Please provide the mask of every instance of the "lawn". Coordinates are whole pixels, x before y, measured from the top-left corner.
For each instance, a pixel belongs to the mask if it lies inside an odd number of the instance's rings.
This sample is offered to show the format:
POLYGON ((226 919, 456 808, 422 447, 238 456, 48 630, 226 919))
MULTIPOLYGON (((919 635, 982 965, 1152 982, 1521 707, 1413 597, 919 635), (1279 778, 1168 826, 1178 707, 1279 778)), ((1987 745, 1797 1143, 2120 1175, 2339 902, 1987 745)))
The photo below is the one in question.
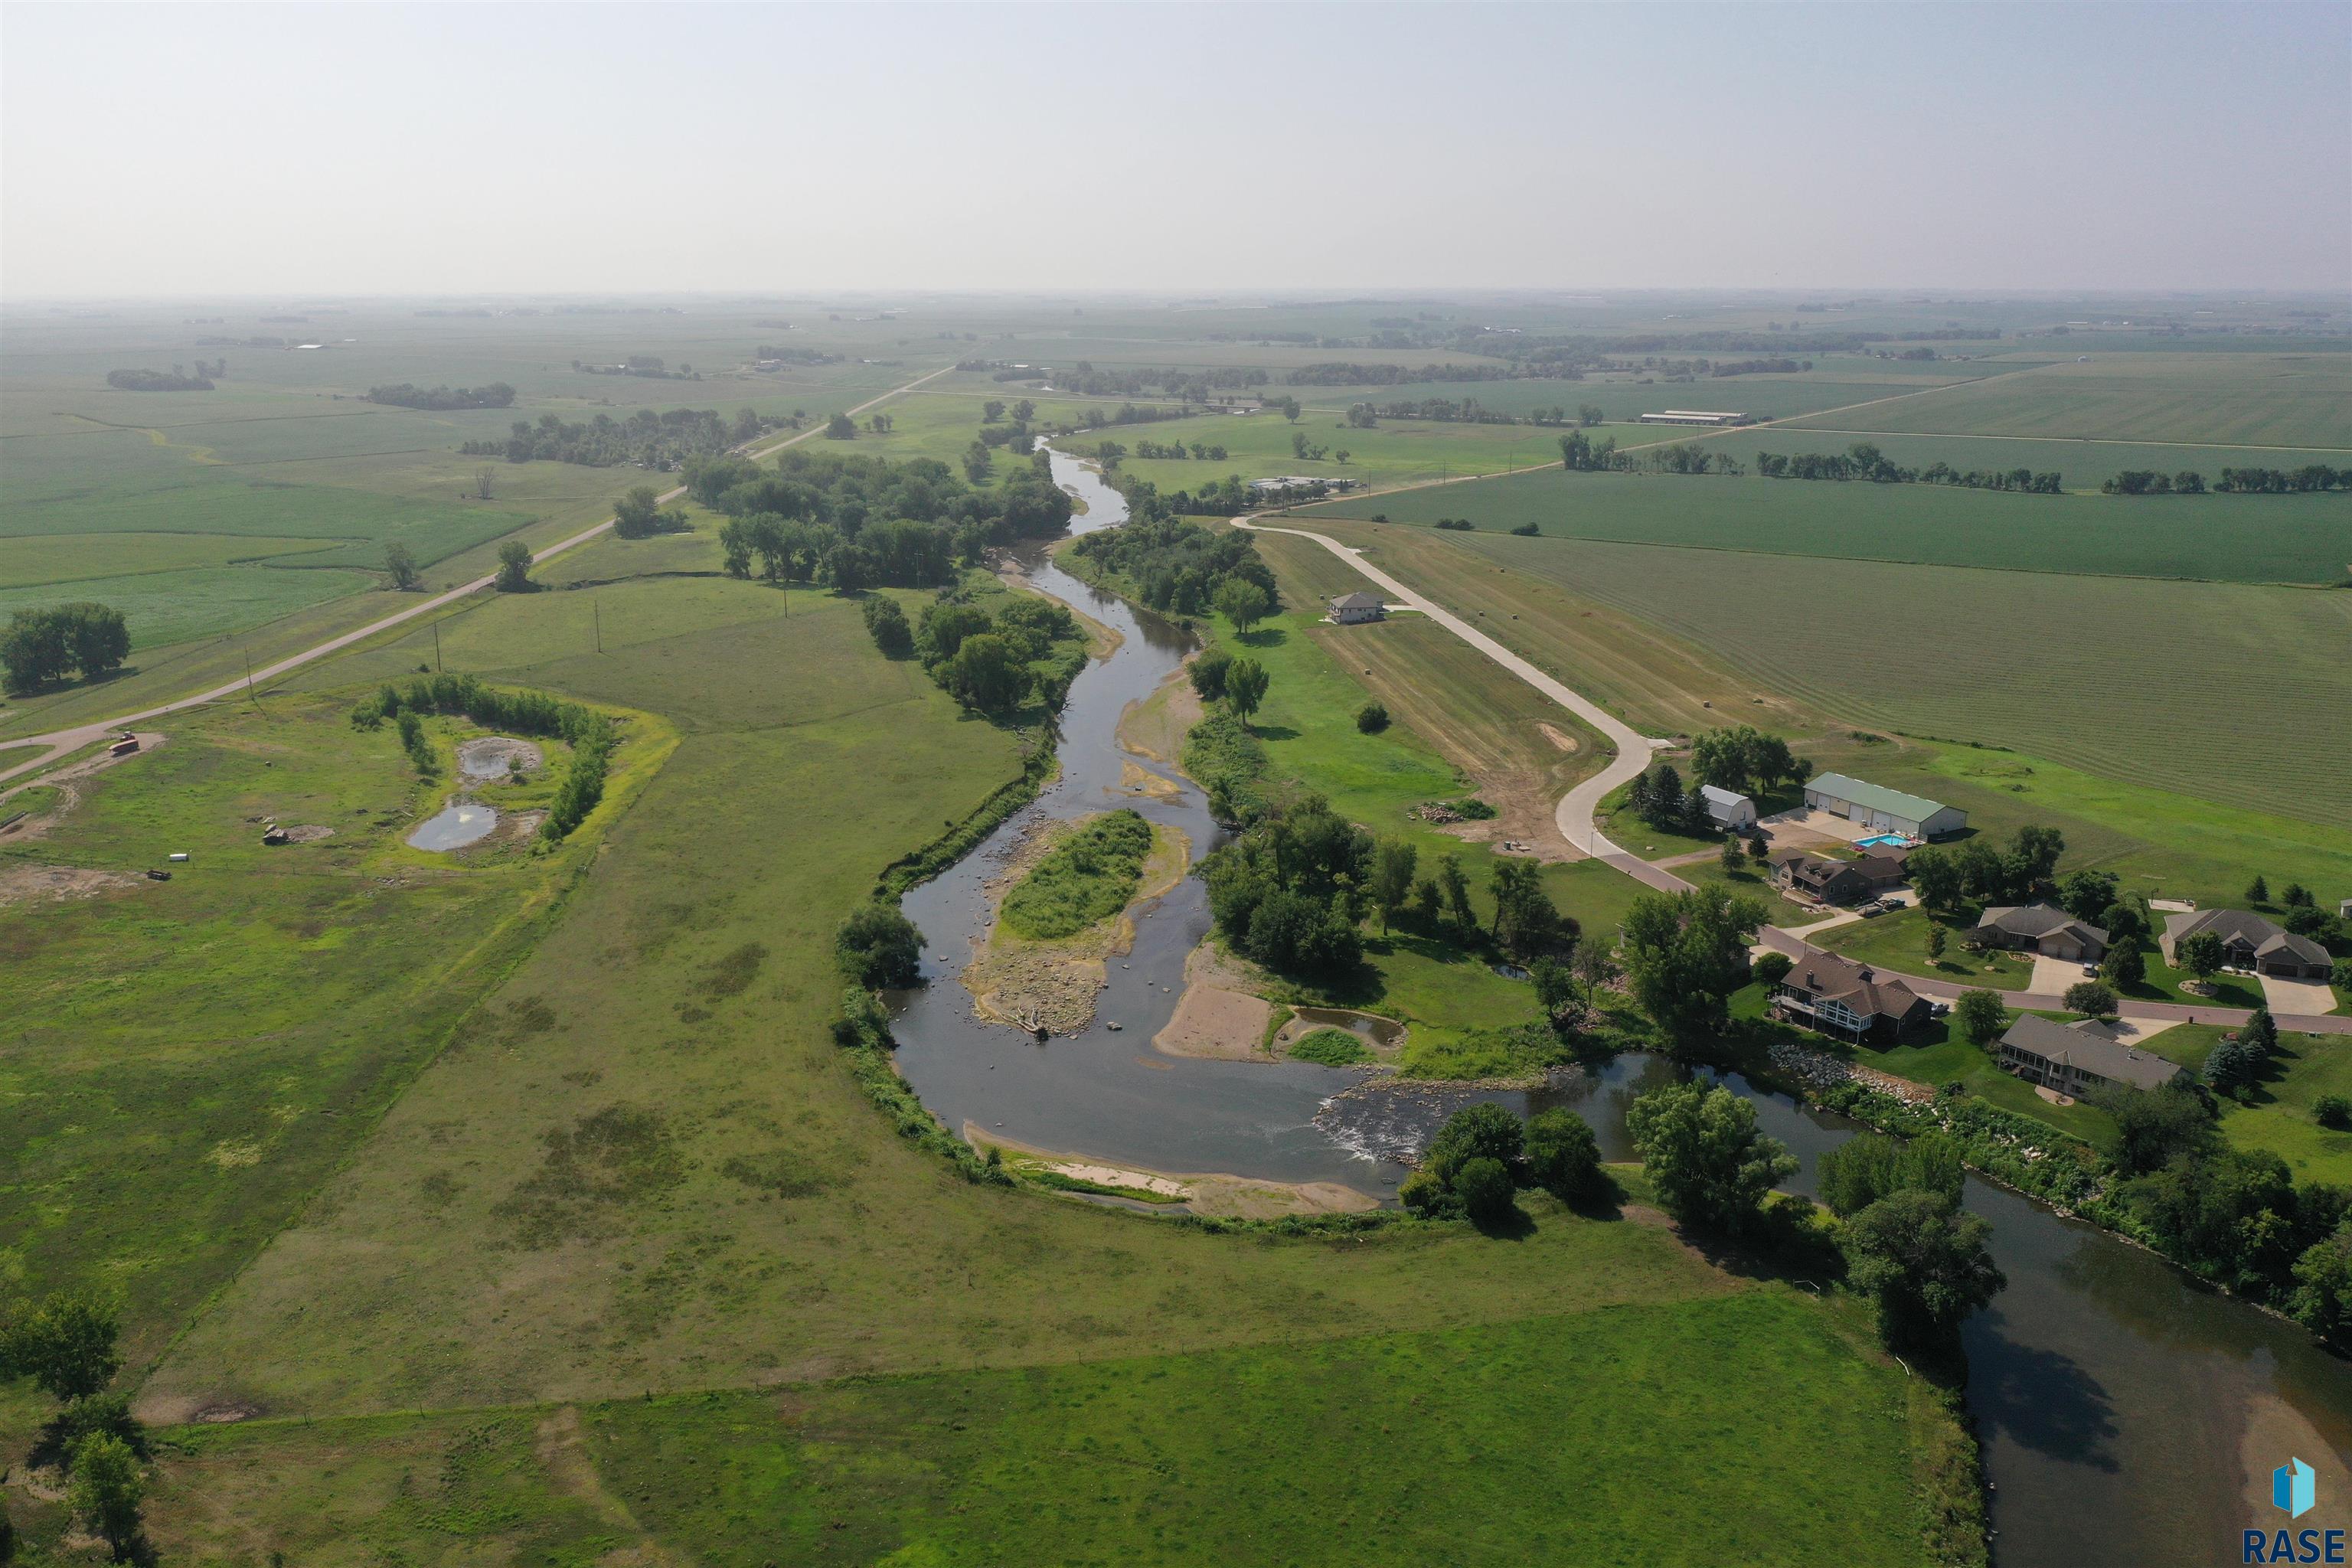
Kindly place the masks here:
MULTIPOLYGON (((2342 580, 2352 544, 2352 495, 2124 498, 2090 494, 2032 495, 1921 483, 1885 485, 1733 477, 1566 472, 1556 462, 1548 468, 1446 487, 1322 503, 1303 515, 1366 518, 1377 510, 1397 524, 1430 524, 1441 517, 1468 519, 1481 531, 1500 533, 1531 523, 1546 536, 1740 552, 2109 575, 2328 585, 2342 580)), ((1785 452, 1769 431, 1724 447, 1751 458, 1754 446, 1785 452)), ((1936 443, 1921 441, 1905 461, 1923 458, 1936 443)), ((2031 466, 2031 454, 2020 452, 2002 466, 2031 466)))
POLYGON ((2124 783, 2335 830, 2352 818, 2352 775, 2323 742, 2314 716, 2352 710, 2352 663, 2336 656, 2352 638, 2352 595, 2296 589, 1807 558, 1435 531, 1318 519, 1318 531, 1371 550, 1374 562, 1464 615, 1482 615, 1494 635, 1599 700, 1622 705, 1638 725, 1685 730, 1739 717, 1787 732, 1800 716, 1828 714, 1847 724, 1997 745, 2124 783), (2003 651, 2056 627, 2066 627, 2066 677, 2055 681, 2022 668, 2003 651), (1820 619, 1789 613, 1801 601, 1883 605, 1887 613, 1820 619), (2158 627, 2168 647, 2200 648, 2198 658, 2167 661, 2149 637, 2158 627), (2263 668, 2266 678, 2250 687, 2233 670, 2263 668), (1606 616, 1629 628, 1613 647, 1606 616))
POLYGON ((2000 1069, 1988 1052, 1950 1033, 1948 1023, 1939 1020, 1900 1046, 1882 1050, 1864 1048, 1853 1052, 1855 1061, 1933 1087, 1958 1080, 1967 1090, 2002 1110, 2033 1119, 2101 1148, 2108 1147, 2114 1136, 2114 1121, 2105 1111, 2083 1102, 2063 1107, 2040 1098, 2033 1086, 2000 1069))
MULTIPOLYGON (((2245 1107, 2224 1101, 2221 1128, 2232 1146, 2273 1152, 2288 1163, 2297 1182, 2352 1185, 2352 1131, 2321 1127, 2314 1112, 2315 1101, 2325 1093, 2352 1098, 2352 1042, 2342 1037, 2315 1037, 2289 1032, 2281 1034, 2282 1055, 2245 1107)), ((2150 1048, 2172 1056, 2166 1048, 2173 1031, 2150 1041, 2150 1048)))
POLYGON ((1931 915, 1915 907, 1832 929, 1811 939, 1815 944, 1853 960, 1900 973, 1928 975, 1971 986, 2007 991, 2025 989, 2032 978, 2032 955, 2010 950, 1962 951, 1961 935, 1974 925, 1973 918, 1940 920, 1948 941, 1943 959, 1931 965, 1925 948, 1931 915))

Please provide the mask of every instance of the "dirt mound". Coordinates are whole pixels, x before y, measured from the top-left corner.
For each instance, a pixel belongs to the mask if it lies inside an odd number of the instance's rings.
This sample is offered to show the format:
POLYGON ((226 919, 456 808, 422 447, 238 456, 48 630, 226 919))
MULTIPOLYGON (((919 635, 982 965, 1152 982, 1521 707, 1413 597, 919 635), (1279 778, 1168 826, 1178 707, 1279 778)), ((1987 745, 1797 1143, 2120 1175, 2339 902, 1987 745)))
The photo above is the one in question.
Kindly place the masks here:
POLYGON ((139 886, 142 879, 133 874, 57 866, 14 866, 0 870, 0 907, 20 902, 61 901, 94 897, 110 890, 139 886))
POLYGON ((281 828, 285 842, 291 844, 301 844, 318 842, 331 837, 335 831, 332 827, 316 825, 297 825, 281 828))

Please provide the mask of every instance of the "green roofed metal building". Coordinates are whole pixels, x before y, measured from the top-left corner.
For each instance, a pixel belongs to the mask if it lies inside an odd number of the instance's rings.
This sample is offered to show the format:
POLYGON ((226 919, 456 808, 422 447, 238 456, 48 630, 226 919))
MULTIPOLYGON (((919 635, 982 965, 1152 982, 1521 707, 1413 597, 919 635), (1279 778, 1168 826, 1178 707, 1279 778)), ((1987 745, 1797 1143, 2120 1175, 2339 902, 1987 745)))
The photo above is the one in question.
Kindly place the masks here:
POLYGON ((1967 828, 1966 812, 1932 800, 1861 781, 1843 774, 1831 773, 1813 777, 1804 787, 1804 801, 1809 807, 1848 819, 1871 832, 1896 834, 1923 841, 1960 832, 1967 828))

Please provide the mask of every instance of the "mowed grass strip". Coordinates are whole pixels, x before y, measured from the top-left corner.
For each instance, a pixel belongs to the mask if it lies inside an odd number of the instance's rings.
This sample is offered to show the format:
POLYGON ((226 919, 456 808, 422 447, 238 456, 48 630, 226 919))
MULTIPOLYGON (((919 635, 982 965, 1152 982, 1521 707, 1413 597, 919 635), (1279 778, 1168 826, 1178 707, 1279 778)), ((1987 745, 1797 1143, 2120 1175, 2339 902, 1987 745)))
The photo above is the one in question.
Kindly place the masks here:
MULTIPOLYGON (((1501 533, 1532 523, 1546 536, 1801 556, 2246 583, 2333 584, 2352 567, 2352 495, 2126 498, 2088 494, 2033 495, 1925 484, 1894 485, 1725 477, 1569 473, 1554 464, 1548 468, 1457 485, 1322 503, 1302 516, 1386 517, 1395 523, 1430 524, 1441 518, 1468 518, 1479 531, 1501 533)), ((1786 451, 1768 432, 1755 439, 1768 449, 1786 451)), ((2002 466, 2030 466, 2028 453, 2002 466)))
MULTIPOLYGON (((1319 531, 1373 550, 1370 559, 1467 616, 1574 685, 1587 676, 1577 657, 1592 640, 1579 626, 1587 606, 1611 606, 1747 674, 1755 694, 1790 697, 1814 713, 1929 736, 1996 743, 2106 777, 2330 826, 2352 817, 2352 776, 2331 741, 2352 709, 2352 595, 2305 590, 2015 573, 1468 534, 1318 520, 1319 531)), ((1611 686, 1612 656, 1594 660, 1595 684, 1611 686)), ((1681 717, 1703 727, 1724 718, 1682 707, 1681 717)), ((1770 702, 1742 717, 1767 725, 1770 702)))

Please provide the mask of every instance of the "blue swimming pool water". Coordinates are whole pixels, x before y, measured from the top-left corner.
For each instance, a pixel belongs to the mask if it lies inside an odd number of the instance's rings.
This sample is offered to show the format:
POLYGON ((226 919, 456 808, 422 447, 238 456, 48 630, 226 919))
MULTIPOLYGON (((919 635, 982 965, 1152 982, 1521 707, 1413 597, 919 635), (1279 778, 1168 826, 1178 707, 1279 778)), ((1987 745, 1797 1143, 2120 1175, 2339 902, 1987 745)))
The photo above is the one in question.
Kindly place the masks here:
POLYGON ((1881 835, 1864 838, 1856 841, 1860 847, 1901 846, 1908 842, 1904 837, 1897 835, 1881 835))

